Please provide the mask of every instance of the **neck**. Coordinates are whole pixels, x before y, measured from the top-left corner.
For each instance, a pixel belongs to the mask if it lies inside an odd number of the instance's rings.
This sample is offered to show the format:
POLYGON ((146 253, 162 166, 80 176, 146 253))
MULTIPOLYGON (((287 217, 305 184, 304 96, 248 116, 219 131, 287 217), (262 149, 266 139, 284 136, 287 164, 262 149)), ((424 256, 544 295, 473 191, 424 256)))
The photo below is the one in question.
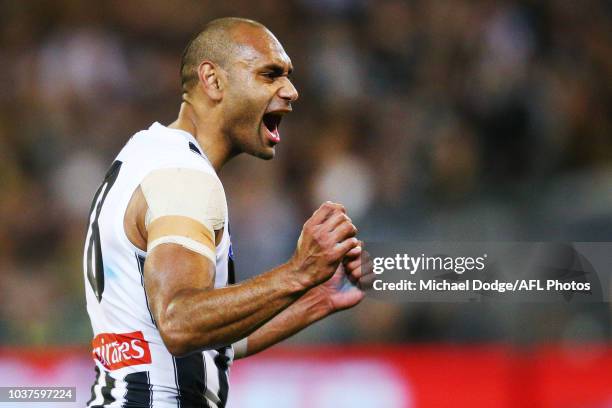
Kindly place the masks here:
POLYGON ((228 162, 234 155, 229 141, 222 131, 219 119, 211 109, 200 109, 189 102, 183 101, 180 108, 178 118, 167 127, 185 131, 193 135, 213 166, 215 172, 219 173, 224 164, 228 162))

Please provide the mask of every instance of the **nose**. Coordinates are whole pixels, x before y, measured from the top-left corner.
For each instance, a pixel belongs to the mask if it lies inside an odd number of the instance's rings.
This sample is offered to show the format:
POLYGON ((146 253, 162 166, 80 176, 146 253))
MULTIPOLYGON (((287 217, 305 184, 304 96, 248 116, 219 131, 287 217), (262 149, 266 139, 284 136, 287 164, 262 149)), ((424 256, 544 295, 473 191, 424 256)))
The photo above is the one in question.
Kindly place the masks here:
POLYGON ((279 91, 278 95, 285 100, 289 102, 293 102, 297 100, 299 98, 299 94, 297 90, 290 80, 287 77, 285 83, 279 90, 279 91))

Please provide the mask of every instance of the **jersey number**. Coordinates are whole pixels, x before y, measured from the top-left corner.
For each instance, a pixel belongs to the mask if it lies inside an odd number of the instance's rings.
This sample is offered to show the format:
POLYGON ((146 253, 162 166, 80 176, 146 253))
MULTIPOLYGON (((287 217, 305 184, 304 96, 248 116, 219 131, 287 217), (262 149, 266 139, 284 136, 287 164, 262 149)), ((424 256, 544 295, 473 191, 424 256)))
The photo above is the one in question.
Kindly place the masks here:
POLYGON ((89 227, 90 231, 86 245, 86 259, 85 266, 88 280, 99 302, 101 301, 102 296, 104 289, 104 270, 100 239, 100 234, 98 221, 104 201, 117 178, 122 164, 122 161, 114 161, 106 175, 104 181, 95 194, 90 211, 89 216, 90 223, 89 227))

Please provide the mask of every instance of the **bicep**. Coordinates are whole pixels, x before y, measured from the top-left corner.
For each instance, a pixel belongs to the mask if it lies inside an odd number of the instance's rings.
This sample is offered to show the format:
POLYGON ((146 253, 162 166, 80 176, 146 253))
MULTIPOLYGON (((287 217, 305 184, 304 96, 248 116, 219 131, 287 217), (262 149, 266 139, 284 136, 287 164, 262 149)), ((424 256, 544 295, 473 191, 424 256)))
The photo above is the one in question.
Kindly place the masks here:
POLYGON ((212 289, 214 285, 215 271, 215 264, 208 258, 177 244, 165 243, 154 248, 147 254, 144 270, 145 287, 152 312, 157 322, 161 321, 166 310, 175 297, 187 291, 212 289))

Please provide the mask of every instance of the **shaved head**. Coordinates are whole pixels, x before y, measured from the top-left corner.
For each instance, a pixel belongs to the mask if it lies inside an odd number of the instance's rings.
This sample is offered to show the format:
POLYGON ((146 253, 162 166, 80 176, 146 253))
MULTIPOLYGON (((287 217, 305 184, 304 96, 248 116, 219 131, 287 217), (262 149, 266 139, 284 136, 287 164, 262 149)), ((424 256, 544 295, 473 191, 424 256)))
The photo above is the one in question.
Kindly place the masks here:
POLYGON ((270 30, 256 21, 240 18, 221 18, 209 22, 186 47, 181 62, 182 103, 181 112, 185 107, 184 122, 186 127, 193 127, 199 120, 199 127, 207 134, 217 134, 217 145, 226 148, 222 156, 229 158, 241 152, 265 159, 274 158, 275 147, 280 141, 279 125, 283 115, 291 111, 291 103, 299 98, 290 78, 293 66, 282 45, 270 30))
POLYGON ((240 46, 240 41, 235 34, 237 28, 246 26, 252 28, 256 28, 268 31, 266 27, 255 21, 247 19, 234 17, 226 17, 213 20, 207 24, 201 32, 194 38, 189 43, 183 53, 181 61, 181 83, 183 92, 189 91, 198 81, 198 67, 202 61, 208 60, 226 69, 228 63, 235 54, 240 46))

